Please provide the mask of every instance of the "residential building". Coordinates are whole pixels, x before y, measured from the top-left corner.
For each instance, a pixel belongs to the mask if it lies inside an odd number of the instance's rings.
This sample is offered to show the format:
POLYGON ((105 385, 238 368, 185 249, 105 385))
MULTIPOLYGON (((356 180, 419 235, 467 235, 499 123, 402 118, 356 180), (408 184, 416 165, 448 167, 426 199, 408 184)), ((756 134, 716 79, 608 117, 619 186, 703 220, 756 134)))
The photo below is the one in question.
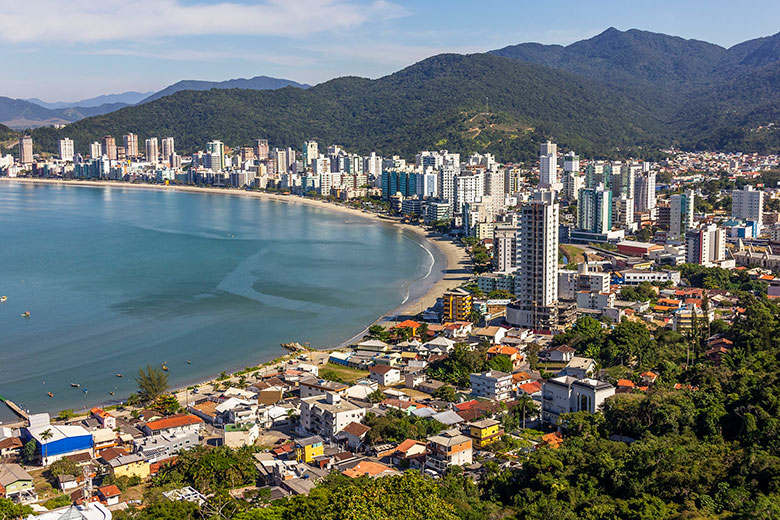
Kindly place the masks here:
POLYGON ((19 139, 19 159, 20 163, 24 166, 31 165, 33 162, 33 141, 31 136, 25 135, 19 139))
POLYGON ((23 469, 19 464, 0 464, 0 497, 13 500, 18 503, 26 503, 32 501, 37 500, 37 495, 33 483, 33 477, 23 469))
POLYGON ((147 461, 151 462, 155 462, 171 458, 183 450, 190 449, 200 444, 200 434, 194 431, 179 432, 173 433, 165 433, 141 438, 134 441, 135 447, 135 453, 139 455, 147 461))
POLYGON ((670 238, 677 240, 683 240, 687 231, 693 227, 694 219, 694 208, 695 196, 693 191, 690 190, 684 193, 672 195, 670 201, 670 210, 669 233, 670 238))
POLYGON ((115 138, 111 136, 104 136, 102 140, 101 147, 101 153, 107 157, 110 161, 114 161, 118 159, 117 152, 117 148, 115 138))
POLYGON ((111 472, 115 477, 119 477, 123 476, 130 477, 136 476, 142 479, 146 478, 150 475, 151 469, 149 462, 137 453, 122 455, 107 461, 111 472))
POLYGON ((211 169, 215 171, 222 171, 225 167, 225 156, 224 143, 218 140, 208 141, 206 148, 206 152, 211 155, 212 159, 210 166, 211 169))
POLYGON ((367 410, 347 400, 341 398, 338 394, 329 393, 324 396, 318 396, 301 399, 300 414, 302 427, 308 432, 328 438, 332 438, 352 422, 360 422, 365 416, 367 410))
POLYGON ((268 158, 270 149, 269 144, 267 139, 256 139, 255 142, 254 151, 256 158, 260 160, 264 160, 268 158))
POLYGON ((342 383, 320 379, 313 377, 308 377, 299 381, 300 397, 303 398, 327 394, 329 392, 341 394, 343 395, 349 387, 349 385, 342 383))
POLYGON ((146 160, 154 164, 157 164, 159 159, 159 154, 158 139, 155 137, 153 137, 145 140, 145 156, 146 160))
POLYGON ((606 189, 602 184, 594 188, 582 188, 579 193, 578 200, 578 211, 577 226, 579 230, 601 234, 608 233, 612 227, 613 213, 612 192, 606 189))
POLYGON ((520 229, 517 241, 517 270, 515 280, 515 293, 519 298, 506 307, 506 321, 513 326, 541 330, 552 330, 558 327, 558 275, 558 251, 559 205, 554 202, 554 192, 537 192, 532 200, 522 205, 521 212, 520 229))
POLYGON ((580 309, 599 310, 600 311, 608 307, 614 307, 616 297, 614 293, 606 292, 597 292, 581 291, 577 293, 577 307, 580 309))
POLYGON ((559 184, 557 169, 558 167, 558 157, 557 144, 548 141, 540 145, 540 164, 539 187, 545 189, 551 189, 560 191, 563 185, 559 184))
POLYGON ((425 464, 426 468, 438 473, 445 473, 450 466, 460 466, 472 464, 473 458, 473 450, 471 438, 461 434, 457 427, 437 435, 428 438, 428 454, 425 464))
POLYGON ((511 273, 515 271, 517 267, 517 240, 519 228, 511 226, 498 226, 494 229, 493 238, 493 257, 494 271, 500 273, 511 273))
POLYGON ((732 190, 732 216, 737 219, 756 223, 759 233, 763 224, 763 212, 764 194, 763 190, 756 190, 752 185, 745 185, 742 190, 732 190))
POLYGON ((74 141, 67 137, 59 141, 59 153, 60 159, 64 161, 68 161, 72 162, 75 154, 74 149, 74 141))
POLYGON ((506 400, 511 396, 512 388, 512 379, 511 374, 495 370, 491 370, 483 373, 474 373, 470 374, 470 379, 472 394, 477 397, 482 397, 494 400, 506 400))
POLYGON ((445 321, 468 321, 472 310, 473 299, 471 293, 461 288, 458 288, 451 291, 447 291, 443 295, 444 313, 442 319, 445 321))
POLYGON ((102 153, 102 148, 101 143, 96 141, 96 142, 91 143, 90 148, 90 157, 93 159, 97 159, 101 157, 102 153))
POLYGON ((705 266, 712 266, 726 258, 726 233, 724 229, 717 227, 714 223, 700 228, 690 230, 686 232, 686 263, 699 264, 705 266))
POLYGON ((296 441, 296 460, 299 462, 312 462, 315 457, 322 456, 324 453, 324 441, 318 434, 313 436, 307 437, 296 441))
POLYGON ((504 432, 499 421, 491 419, 483 419, 469 424, 469 432, 473 440, 473 444, 479 447, 484 447, 500 439, 504 432))
POLYGON ((382 386, 391 386, 401 381, 401 371, 388 365, 376 365, 369 368, 370 373, 369 378, 382 386))
POLYGON ((175 154, 175 145, 173 137, 166 137, 161 140, 161 151, 163 162, 170 164, 173 168, 171 157, 175 154))
POLYGON ((132 133, 129 133, 123 136, 123 143, 125 151, 126 158, 134 158, 138 157, 139 153, 138 146, 138 136, 132 133))
POLYGON ((596 364, 594 360, 590 358, 577 356, 573 356, 568 362, 565 368, 561 372, 562 374, 574 377, 578 379, 583 379, 592 376, 596 369, 596 364))
POLYGON ((642 269, 630 269, 621 272, 623 279, 623 285, 638 285, 643 282, 656 283, 672 282, 675 286, 680 283, 680 272, 678 271, 667 270, 661 271, 654 271, 642 269))
POLYGON ((142 427, 142 431, 148 436, 152 436, 178 434, 186 434, 190 433, 199 434, 202 428, 204 421, 199 417, 189 414, 178 414, 166 418, 148 422, 142 427))

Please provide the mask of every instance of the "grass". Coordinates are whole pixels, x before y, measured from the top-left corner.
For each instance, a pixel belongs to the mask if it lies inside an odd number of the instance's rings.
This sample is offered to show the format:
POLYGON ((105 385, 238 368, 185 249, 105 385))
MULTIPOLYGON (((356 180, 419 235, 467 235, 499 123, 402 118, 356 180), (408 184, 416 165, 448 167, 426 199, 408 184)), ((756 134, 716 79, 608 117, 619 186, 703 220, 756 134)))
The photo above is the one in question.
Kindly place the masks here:
POLYGON ((571 245, 563 244, 559 245, 559 249, 560 253, 566 257, 568 263, 579 263, 584 262, 584 249, 571 245))
POLYGON ((353 383, 359 379, 368 377, 369 372, 367 371, 349 368, 344 366, 328 362, 326 366, 321 368, 318 375, 324 379, 337 380, 346 383, 353 383))

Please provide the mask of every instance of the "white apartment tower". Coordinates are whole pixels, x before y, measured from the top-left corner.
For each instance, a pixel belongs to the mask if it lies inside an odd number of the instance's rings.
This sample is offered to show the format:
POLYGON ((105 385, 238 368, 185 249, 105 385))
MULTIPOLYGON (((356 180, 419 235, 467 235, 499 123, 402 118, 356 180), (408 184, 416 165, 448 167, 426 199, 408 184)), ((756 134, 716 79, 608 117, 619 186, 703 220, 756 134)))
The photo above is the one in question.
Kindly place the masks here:
POLYGON ((636 212, 646 212, 652 210, 656 207, 656 173, 652 171, 646 171, 636 176, 635 181, 635 196, 634 200, 636 212))
POLYGON ((161 140, 161 150, 162 154, 163 162, 170 164, 171 162, 171 156, 175 154, 174 137, 166 137, 161 140))
POLYGON ((65 138, 59 141, 59 155, 61 160, 66 161, 73 161, 74 155, 74 142, 69 138, 65 138))
POLYGON ((693 228, 694 220, 694 206, 695 196, 693 191, 690 190, 684 193, 672 195, 670 202, 670 225, 669 234, 672 239, 679 240, 684 239, 686 231, 693 228))
POLYGON ((145 154, 146 160, 151 162, 157 164, 159 156, 159 152, 158 141, 156 137, 153 137, 145 140, 145 154))
POLYGON ((256 157, 260 160, 266 160, 269 156, 269 145, 267 139, 257 139, 255 141, 254 152, 256 157))
POLYGON ((506 319, 512 325, 530 329, 551 330, 557 326, 558 316, 557 308, 558 284, 559 205, 554 202, 555 192, 543 191, 534 194, 533 199, 523 204, 521 210, 519 230, 517 238, 517 268, 515 282, 515 292, 519 299, 508 306, 506 319))
POLYGON ((714 224, 709 225, 698 229, 693 229, 686 232, 686 263, 699 264, 705 266, 712 266, 726 257, 726 234, 724 229, 718 227, 714 224))
POLYGON ((317 141, 312 140, 304 141, 303 154, 303 165, 306 170, 311 166, 311 162, 319 157, 318 145, 317 141))
POLYGON ((741 190, 732 190, 732 216, 737 219, 747 221, 756 222, 759 233, 763 224, 763 202, 764 192, 761 190, 756 190, 751 186, 747 185, 741 190))
POLYGON ((471 204, 480 200, 485 195, 484 190, 485 182, 483 173, 477 173, 470 175, 460 175, 455 178, 455 200, 454 213, 462 213, 464 204, 471 204))
POLYGON ((129 158, 133 158, 138 157, 139 153, 138 148, 138 136, 132 133, 129 133, 123 136, 123 142, 125 150, 125 155, 129 158))
POLYGON ((517 268, 517 262, 518 258, 517 249, 517 241, 519 228, 512 226, 497 226, 494 230, 494 253, 493 260, 495 272, 504 273, 513 273, 517 268))
POLYGON ((97 142, 93 142, 90 146, 90 157, 94 159, 97 158, 101 157, 102 153, 101 143, 96 141, 97 142))
POLYGON ((542 143, 540 147, 540 187, 545 188, 553 188, 558 185, 558 180, 557 167, 558 159, 557 144, 547 141, 546 143, 542 143))

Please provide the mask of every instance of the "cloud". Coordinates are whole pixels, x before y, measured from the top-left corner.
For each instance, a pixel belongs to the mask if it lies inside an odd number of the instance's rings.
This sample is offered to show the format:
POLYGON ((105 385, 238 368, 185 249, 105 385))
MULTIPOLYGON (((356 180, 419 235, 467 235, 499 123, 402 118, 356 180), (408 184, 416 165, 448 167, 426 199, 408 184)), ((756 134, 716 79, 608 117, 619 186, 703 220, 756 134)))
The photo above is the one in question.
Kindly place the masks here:
POLYGON ((179 36, 236 35, 300 37, 314 33, 335 32, 354 28, 376 20, 402 17, 408 14, 404 8, 385 0, 375 0, 362 4, 355 0, 263 0, 247 4, 228 2, 186 5, 180 0, 103 0, 99 2, 92 0, 28 0, 23 2, 3 1, 0 40, 18 44, 40 42, 51 42, 76 44, 114 41, 139 42, 149 38, 162 38, 179 36))

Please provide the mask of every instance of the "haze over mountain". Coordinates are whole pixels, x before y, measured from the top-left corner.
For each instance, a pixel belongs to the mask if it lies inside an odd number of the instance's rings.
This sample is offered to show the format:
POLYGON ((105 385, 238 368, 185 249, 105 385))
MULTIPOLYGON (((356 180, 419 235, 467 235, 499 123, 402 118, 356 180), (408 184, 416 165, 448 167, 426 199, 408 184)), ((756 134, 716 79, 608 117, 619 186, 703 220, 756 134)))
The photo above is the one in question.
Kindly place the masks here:
POLYGON ((308 88, 311 86, 306 84, 301 84, 291 80, 275 78, 266 76, 257 76, 249 79, 241 78, 233 79, 219 82, 213 81, 189 80, 182 80, 159 91, 143 99, 142 102, 148 102, 184 90, 202 90, 235 88, 255 90, 272 90, 290 86, 300 88, 308 88))
POLYGON ((253 138, 266 137, 276 146, 298 146, 309 137, 342 144, 355 151, 412 154, 421 148, 438 147, 464 152, 485 151, 496 153, 502 161, 535 157, 535 142, 549 136, 587 156, 618 156, 668 145, 767 151, 780 148, 780 132, 769 124, 780 120, 780 34, 745 42, 728 49, 710 43, 636 30, 621 31, 611 28, 596 36, 564 47, 556 45, 522 44, 484 54, 435 56, 377 80, 349 77, 335 79, 308 89, 284 88, 268 92, 236 89, 180 92, 140 105, 80 121, 61 131, 39 129, 35 137, 46 150, 54 150, 59 136, 72 136, 80 150, 103 135, 134 131, 142 137, 174 135, 181 150, 190 152, 203 147, 209 139, 223 139, 230 147, 249 143, 253 138))
POLYGON ((117 103, 121 103, 125 105, 130 105, 135 104, 151 95, 154 92, 141 92, 130 91, 119 94, 108 94, 72 102, 46 102, 37 98, 32 98, 25 100, 49 109, 55 109, 77 107, 96 107, 104 104, 117 103))

